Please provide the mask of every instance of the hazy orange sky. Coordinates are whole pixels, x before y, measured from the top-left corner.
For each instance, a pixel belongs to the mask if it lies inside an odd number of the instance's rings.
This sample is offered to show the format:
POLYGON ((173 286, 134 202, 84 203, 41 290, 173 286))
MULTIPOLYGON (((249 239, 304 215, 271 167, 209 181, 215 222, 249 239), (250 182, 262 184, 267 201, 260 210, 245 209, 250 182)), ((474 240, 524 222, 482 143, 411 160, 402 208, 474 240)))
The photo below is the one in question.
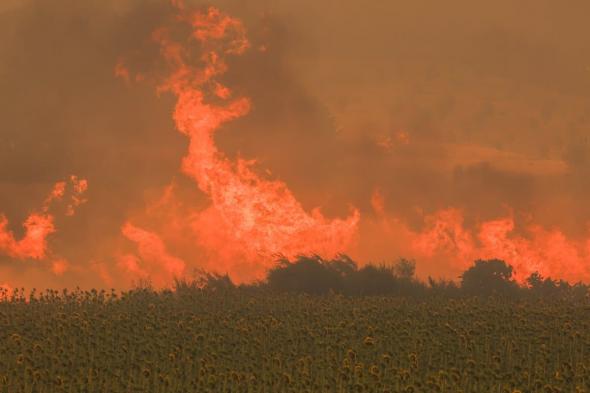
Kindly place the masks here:
MULTIPOLYGON (((590 47, 589 2, 574 0, 565 5, 552 1, 390 1, 235 0, 207 2, 242 22, 251 47, 241 55, 228 58, 228 70, 218 79, 238 96, 250 97, 250 112, 222 126, 215 135, 216 147, 230 159, 257 159, 256 172, 265 179, 282 180, 307 213, 318 207, 327 219, 346 219, 355 207, 361 215, 356 234, 343 250, 362 263, 392 261, 401 256, 416 259, 420 275, 456 277, 471 257, 497 256, 572 280, 590 279, 590 203, 590 47), (495 240, 486 242, 483 228, 500 227, 510 228, 495 240)), ((25 236, 22 225, 31 213, 40 212, 55 183, 75 175, 89 182, 83 203, 75 205, 75 214, 66 214, 77 192, 69 182, 64 200, 48 208, 55 218, 55 231, 47 236, 47 255, 37 259, 4 252, 0 235, 0 284, 31 287, 96 286, 126 286, 133 278, 117 261, 130 255, 150 273, 156 274, 136 238, 148 233, 159 236, 162 249, 172 261, 182 260, 189 270, 196 267, 228 272, 239 280, 259 277, 253 262, 216 266, 209 252, 189 238, 178 241, 168 232, 171 215, 206 208, 210 200, 180 168, 189 141, 177 131, 172 116, 176 99, 171 93, 157 94, 153 80, 130 84, 114 75, 119 60, 132 59, 135 73, 159 75, 158 50, 149 39, 155 30, 173 20, 175 10, 165 0, 55 0, 49 1, 5 0, 0 3, 0 209, 15 240, 25 236), (174 189, 174 202, 164 198, 165 189, 174 189)))

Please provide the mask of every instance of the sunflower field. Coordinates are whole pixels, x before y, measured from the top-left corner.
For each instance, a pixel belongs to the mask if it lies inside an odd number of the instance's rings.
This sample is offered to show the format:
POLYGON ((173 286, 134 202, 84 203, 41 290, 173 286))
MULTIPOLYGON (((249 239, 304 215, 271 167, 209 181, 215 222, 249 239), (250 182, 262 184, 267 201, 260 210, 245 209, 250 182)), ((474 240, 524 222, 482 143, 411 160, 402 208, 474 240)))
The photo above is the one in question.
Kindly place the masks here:
POLYGON ((189 292, 138 290, 120 293, 99 291, 47 292, 27 296, 18 291, 0 303, 0 393, 94 392, 396 392, 509 392, 590 392, 590 305, 588 301, 545 300, 457 299, 433 298, 416 300, 393 297, 348 297, 336 295, 315 296, 235 289, 224 291, 197 290, 189 292))

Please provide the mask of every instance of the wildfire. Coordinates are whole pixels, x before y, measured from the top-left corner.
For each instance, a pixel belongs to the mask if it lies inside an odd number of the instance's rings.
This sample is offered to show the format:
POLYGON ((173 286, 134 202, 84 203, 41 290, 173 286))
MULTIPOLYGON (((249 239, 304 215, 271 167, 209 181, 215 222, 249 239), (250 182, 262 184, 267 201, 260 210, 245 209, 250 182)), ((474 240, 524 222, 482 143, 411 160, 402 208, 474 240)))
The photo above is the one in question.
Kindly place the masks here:
MULTIPOLYGON (((182 172, 194 180, 198 186, 210 199, 210 206, 183 219, 175 216, 174 221, 184 221, 179 225, 190 230, 195 242, 206 251, 208 261, 200 261, 212 270, 230 274, 237 280, 260 278, 277 252, 289 257, 304 253, 318 253, 324 255, 334 255, 346 248, 354 236, 359 218, 358 210, 352 209, 350 216, 344 219, 326 219, 317 208, 308 214, 283 182, 264 179, 255 172, 253 160, 229 160, 215 145, 214 136, 223 124, 246 115, 250 109, 250 100, 245 97, 234 97, 231 90, 216 79, 227 71, 226 57, 242 55, 250 46, 242 23, 212 7, 203 12, 187 10, 183 2, 174 0, 173 4, 179 13, 178 21, 189 25, 193 31, 187 41, 178 41, 168 27, 159 29, 152 35, 170 69, 170 74, 158 88, 158 92, 169 92, 178 97, 173 117, 178 131, 189 137, 189 149, 182 163, 182 172), (197 62, 190 62, 196 42, 201 52, 197 62)), ((141 275, 153 273, 162 266, 169 273, 181 273, 186 265, 181 259, 167 255, 162 237, 174 237, 169 234, 144 231, 128 222, 123 228, 124 235, 139 244, 139 256, 126 256, 120 264, 126 271, 141 275), (144 255, 148 249, 152 250, 148 259, 144 255), (145 259, 163 265, 157 267, 145 259)), ((120 62, 115 73, 128 80, 130 73, 120 62)))
MULTIPOLYGON (((173 275, 183 273, 190 267, 187 257, 193 259, 193 255, 173 256, 180 244, 191 244, 205 251, 199 255, 198 267, 221 273, 230 273, 233 279, 240 281, 262 278, 277 253, 290 257, 307 253, 329 256, 348 250, 357 232, 361 214, 354 208, 346 219, 326 219, 317 208, 309 213, 304 210, 285 183, 266 179, 257 173, 254 160, 229 160, 216 146, 214 136, 223 125, 248 114, 251 106, 250 98, 234 95, 231 89, 221 83, 220 78, 228 69, 227 57, 241 55, 251 47, 241 22, 211 7, 203 11, 192 11, 181 1, 171 1, 178 12, 177 22, 191 27, 189 39, 179 40, 170 27, 163 27, 154 32, 152 37, 171 72, 158 87, 158 92, 172 93, 177 99, 173 117, 178 131, 189 139, 188 153, 183 158, 181 170, 208 196, 210 203, 205 209, 177 208, 183 203, 176 198, 173 184, 169 185, 156 203, 159 209, 148 208, 141 219, 149 225, 156 221, 154 211, 167 211, 167 217, 147 230, 129 221, 123 227, 123 235, 138 246, 137 254, 127 253, 119 259, 118 266, 133 277, 155 277, 163 283, 173 275), (199 54, 195 57, 195 46, 199 54)), ((500 258, 515 266, 515 279, 522 281, 535 270, 544 275, 577 280, 590 278, 584 259, 590 247, 590 240, 585 244, 571 242, 559 230, 546 230, 539 226, 529 225, 529 239, 514 234, 514 218, 506 217, 481 223, 475 233, 464 227, 462 210, 452 208, 441 210, 425 218, 425 229, 420 232, 411 231, 399 218, 386 218, 384 197, 377 187, 372 194, 370 203, 387 236, 397 233, 408 241, 403 245, 413 257, 434 263, 443 260, 452 269, 462 271, 479 258, 500 258)), ((411 139, 404 130, 378 143, 388 150, 395 144, 408 145, 411 139)), ((122 62, 114 69, 117 75, 128 81, 133 79, 132 73, 122 62)))
MULTIPOLYGON (((46 198, 22 223, 23 235, 15 235, 6 216, 0 214, 0 256, 21 261, 34 260, 56 276, 91 273, 108 286, 120 285, 122 276, 129 282, 148 279, 157 287, 169 285, 175 277, 185 276, 195 269, 230 275, 235 282, 246 282, 263 278, 279 254, 291 259, 301 254, 318 254, 328 259, 343 251, 365 262, 368 256, 379 258, 409 257, 437 272, 461 273, 477 259, 499 258, 514 266, 516 279, 522 283, 532 272, 573 281, 590 281, 590 236, 580 240, 569 239, 561 230, 530 223, 518 227, 512 214, 467 226, 463 209, 451 207, 423 215, 423 230, 416 229, 391 212, 395 210, 394 202, 385 199, 392 191, 369 185, 368 214, 361 219, 359 210, 352 206, 345 218, 326 218, 318 207, 307 212, 284 181, 272 180, 270 169, 260 168, 255 159, 230 158, 216 145, 216 135, 227 124, 248 115, 252 106, 251 99, 232 90, 222 79, 230 67, 229 59, 253 50, 261 56, 268 50, 267 45, 251 45, 243 22, 212 7, 192 10, 183 0, 169 0, 177 17, 151 34, 151 42, 159 51, 158 75, 152 74, 143 67, 137 72, 129 59, 123 58, 114 66, 114 74, 126 84, 156 81, 156 94, 169 94, 176 99, 172 117, 177 131, 186 137, 188 143, 179 171, 193 186, 193 192, 180 189, 176 178, 162 186, 162 192, 147 201, 146 206, 132 206, 128 215, 116 224, 121 229, 113 243, 105 242, 86 262, 66 260, 53 249, 51 239, 58 229, 61 216, 71 217, 87 200, 88 181, 74 175, 55 183, 46 198)), ((371 143, 389 158, 419 156, 422 139, 399 128, 373 139, 371 143)), ((499 155, 498 150, 468 147, 470 161, 502 157, 513 168, 525 162, 520 155, 499 155)), ((566 167, 551 162, 556 174, 562 174, 566 167)), ((548 164, 537 172, 546 172, 548 164)))

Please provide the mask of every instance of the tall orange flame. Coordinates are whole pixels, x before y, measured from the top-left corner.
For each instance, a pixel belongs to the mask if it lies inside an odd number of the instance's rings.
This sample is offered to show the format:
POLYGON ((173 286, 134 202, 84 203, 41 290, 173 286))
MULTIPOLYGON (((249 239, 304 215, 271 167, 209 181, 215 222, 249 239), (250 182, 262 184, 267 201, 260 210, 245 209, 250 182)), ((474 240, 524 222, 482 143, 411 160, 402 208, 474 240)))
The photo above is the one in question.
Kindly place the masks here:
MULTIPOLYGON (((226 56, 243 54, 250 46, 242 23, 210 6, 205 12, 188 11, 183 2, 172 1, 180 14, 178 20, 190 25, 193 31, 187 43, 176 41, 169 29, 161 28, 152 35, 159 45, 161 53, 172 71, 158 90, 173 93, 177 98, 174 119, 178 130, 189 138, 188 152, 182 162, 182 171, 196 182, 199 188, 210 197, 211 206, 191 216, 188 225, 200 246, 207 250, 212 261, 204 262, 215 271, 228 272, 237 280, 260 278, 272 261, 272 255, 279 253, 288 256, 304 253, 335 254, 344 250, 355 234, 359 217, 359 211, 354 208, 347 219, 326 219, 317 208, 308 214, 283 182, 263 179, 253 169, 254 161, 239 160, 231 162, 215 145, 214 136, 223 124, 247 114, 250 109, 250 99, 243 97, 232 98, 232 91, 215 79, 227 71, 226 56), (196 64, 191 63, 191 44, 199 43, 201 54, 196 64), (238 268, 245 263, 258 268, 253 270, 238 268)), ((117 75, 128 75, 128 71, 119 64, 116 70, 117 75)), ((159 244, 163 241, 154 234, 149 240, 159 244)), ((127 237, 132 226, 127 224, 123 227, 127 237)))

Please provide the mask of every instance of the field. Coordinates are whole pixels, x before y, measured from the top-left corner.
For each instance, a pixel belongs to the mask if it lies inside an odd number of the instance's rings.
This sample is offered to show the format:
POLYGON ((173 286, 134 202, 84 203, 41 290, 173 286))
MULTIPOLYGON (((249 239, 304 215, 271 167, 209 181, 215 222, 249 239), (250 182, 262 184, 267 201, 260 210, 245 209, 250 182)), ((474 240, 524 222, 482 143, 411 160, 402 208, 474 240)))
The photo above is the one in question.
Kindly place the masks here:
POLYGON ((358 297, 293 295, 235 289, 227 291, 191 291, 180 295, 171 291, 156 293, 143 289, 117 295, 103 292, 45 293, 29 302, 18 296, 0 304, 0 392, 379 392, 590 392, 590 304, 586 301, 505 301, 498 299, 441 299, 413 300, 391 297, 358 297))

